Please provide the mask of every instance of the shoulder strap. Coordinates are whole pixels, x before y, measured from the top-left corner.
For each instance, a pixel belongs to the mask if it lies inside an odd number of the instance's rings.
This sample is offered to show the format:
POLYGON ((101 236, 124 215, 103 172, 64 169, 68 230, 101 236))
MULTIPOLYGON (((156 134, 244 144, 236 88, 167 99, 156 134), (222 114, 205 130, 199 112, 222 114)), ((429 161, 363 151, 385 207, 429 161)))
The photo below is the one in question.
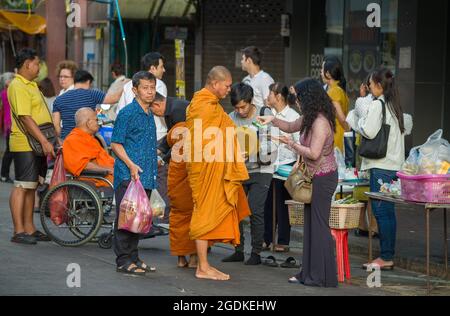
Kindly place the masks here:
POLYGON ((268 109, 271 111, 271 108, 267 106, 263 106, 260 111, 260 116, 265 116, 265 110, 268 109))
MULTIPOLYGON (((15 115, 14 110, 12 106, 11 107, 11 113, 18 127, 23 134, 27 136, 29 134, 27 130, 16 114, 15 115)), ((50 118, 50 123, 54 123, 53 121, 52 114, 51 114, 42 92, 40 92, 40 95, 46 109, 49 114, 50 118)))
POLYGON ((320 168, 323 161, 325 157, 325 155, 322 155, 321 160, 320 158, 319 163, 313 173, 311 174, 305 161, 303 156, 300 156, 300 164, 304 164, 305 168, 309 174, 310 177, 313 178, 320 168))
POLYGON ((380 101, 382 105, 382 110, 383 120, 383 124, 386 124, 386 106, 385 101, 384 101, 380 99, 377 100, 380 101))
POLYGON ((19 129, 23 134, 27 136, 28 135, 28 131, 26 129, 23 124, 14 112, 12 105, 11 107, 11 112, 12 116, 16 122, 17 125, 19 129))

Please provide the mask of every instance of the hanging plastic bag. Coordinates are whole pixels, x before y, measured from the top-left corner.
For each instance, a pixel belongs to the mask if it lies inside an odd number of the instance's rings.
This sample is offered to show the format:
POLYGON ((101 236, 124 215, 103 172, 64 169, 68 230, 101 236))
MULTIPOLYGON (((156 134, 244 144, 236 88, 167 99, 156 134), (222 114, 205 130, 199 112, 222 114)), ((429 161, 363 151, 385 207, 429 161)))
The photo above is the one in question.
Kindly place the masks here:
POLYGON ((344 156, 338 148, 336 146, 335 151, 335 156, 338 167, 339 179, 344 180, 346 176, 346 171, 345 158, 344 156))
MULTIPOLYGON (((68 217, 67 216, 69 199, 68 188, 62 188, 52 195, 49 201, 50 218, 55 225, 59 226, 67 222, 68 217)), ((62 153, 57 155, 52 176, 50 183, 50 189, 66 181, 66 172, 64 166, 64 162, 62 153)))
POLYGON ((119 223, 118 228, 120 230, 125 230, 137 234, 141 234, 145 235, 149 233, 152 225, 152 212, 149 200, 144 188, 139 180, 137 181, 131 181, 120 205, 119 223))
POLYGON ((165 213, 166 203, 157 190, 153 190, 151 195, 150 202, 151 207, 153 211, 153 217, 158 218, 164 218, 165 213))
POLYGON ((351 132, 348 132, 344 134, 344 141, 345 161, 345 165, 348 167, 356 168, 356 136, 354 131, 351 132))

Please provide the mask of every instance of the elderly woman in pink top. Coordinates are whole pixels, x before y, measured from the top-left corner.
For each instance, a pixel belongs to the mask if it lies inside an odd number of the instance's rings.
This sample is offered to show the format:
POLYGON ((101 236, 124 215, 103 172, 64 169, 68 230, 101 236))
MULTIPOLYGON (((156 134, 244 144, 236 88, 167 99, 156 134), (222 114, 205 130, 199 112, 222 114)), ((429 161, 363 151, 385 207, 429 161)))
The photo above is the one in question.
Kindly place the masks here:
POLYGON ((336 189, 338 181, 337 165, 334 154, 334 135, 336 127, 336 116, 333 104, 320 83, 313 79, 306 79, 296 84, 295 88, 303 116, 295 122, 290 123, 271 117, 261 117, 257 119, 263 124, 272 123, 282 131, 288 133, 301 132, 300 144, 290 138, 282 136, 278 138, 280 142, 287 144, 291 150, 302 156, 310 172, 316 171, 313 181, 313 194, 311 204, 305 205, 304 216, 304 247, 302 269, 299 274, 291 278, 288 282, 293 283, 319 287, 338 287, 336 263, 334 253, 334 244, 329 225, 329 221, 332 199, 336 189))
POLYGON ((14 73, 6 73, 2 75, 2 85, 3 89, 0 94, 1 105, 2 113, 1 119, 2 127, 2 134, 6 141, 6 149, 2 161, 0 182, 8 182, 12 183, 12 180, 10 178, 10 169, 13 159, 12 155, 9 149, 9 138, 11 131, 11 124, 12 126, 11 117, 11 113, 10 106, 7 95, 7 90, 11 81, 12 81, 14 77, 14 73))

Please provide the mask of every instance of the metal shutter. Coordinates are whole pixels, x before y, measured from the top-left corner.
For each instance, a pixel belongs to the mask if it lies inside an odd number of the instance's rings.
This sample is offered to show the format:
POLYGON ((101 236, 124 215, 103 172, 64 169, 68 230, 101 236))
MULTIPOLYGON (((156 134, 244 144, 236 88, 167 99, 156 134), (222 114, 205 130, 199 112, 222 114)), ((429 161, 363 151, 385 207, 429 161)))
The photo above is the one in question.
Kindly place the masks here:
MULTIPOLYGON (((275 81, 284 81, 284 48, 283 39, 280 34, 281 26, 281 16, 285 11, 285 0, 205 0, 204 5, 204 28, 202 77, 204 81, 210 69, 217 65, 222 65, 228 68, 232 73, 234 82, 240 82, 247 74, 235 66, 236 52, 248 46, 258 46, 264 53, 262 68, 272 76, 275 81)), ((229 110, 227 102, 224 102, 229 110)))

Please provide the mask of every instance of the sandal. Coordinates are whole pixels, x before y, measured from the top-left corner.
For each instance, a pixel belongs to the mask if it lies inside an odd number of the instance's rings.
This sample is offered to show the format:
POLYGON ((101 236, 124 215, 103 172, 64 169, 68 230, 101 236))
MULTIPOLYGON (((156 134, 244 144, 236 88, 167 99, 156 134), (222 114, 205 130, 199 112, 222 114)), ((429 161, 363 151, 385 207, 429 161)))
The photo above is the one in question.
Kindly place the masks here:
POLYGON ((298 265, 296 259, 292 257, 288 257, 285 262, 280 265, 280 267, 285 268, 294 268, 299 269, 300 267, 299 263, 298 265))
POLYGON ((291 277, 288 281, 288 283, 293 284, 302 284, 302 282, 298 279, 296 278, 298 277, 291 277))
POLYGON ((264 242, 262 246, 262 251, 270 251, 272 246, 272 244, 268 244, 264 242))
POLYGON ((20 244, 31 245, 36 245, 37 243, 37 242, 36 238, 32 236, 25 233, 18 233, 20 234, 16 234, 11 238, 11 242, 20 244))
POLYGON ((39 231, 37 231, 31 235, 32 237, 36 238, 36 241, 41 242, 50 242, 51 240, 51 238, 47 235, 39 231))
POLYGON ((393 271, 395 267, 395 264, 389 265, 381 266, 378 264, 374 262, 370 263, 363 264, 362 268, 363 270, 367 270, 369 267, 374 266, 379 266, 381 271, 393 271))
POLYGON ((275 268, 279 267, 279 264, 277 262, 276 258, 273 256, 269 256, 265 261, 264 259, 263 265, 270 267, 277 267, 275 268))
POLYGON ((146 275, 146 271, 142 268, 133 263, 131 264, 120 267, 118 267, 116 271, 119 273, 125 274, 128 275, 145 276, 146 275), (138 270, 141 270, 141 272, 136 271, 138 270))
POLYGON ((276 245, 274 249, 275 252, 281 253, 285 253, 290 252, 290 250, 289 246, 281 245, 276 245))
POLYGON ((144 270, 149 273, 153 273, 156 272, 156 267, 151 267, 147 266, 144 262, 140 261, 139 261, 134 264, 140 269, 144 270))

